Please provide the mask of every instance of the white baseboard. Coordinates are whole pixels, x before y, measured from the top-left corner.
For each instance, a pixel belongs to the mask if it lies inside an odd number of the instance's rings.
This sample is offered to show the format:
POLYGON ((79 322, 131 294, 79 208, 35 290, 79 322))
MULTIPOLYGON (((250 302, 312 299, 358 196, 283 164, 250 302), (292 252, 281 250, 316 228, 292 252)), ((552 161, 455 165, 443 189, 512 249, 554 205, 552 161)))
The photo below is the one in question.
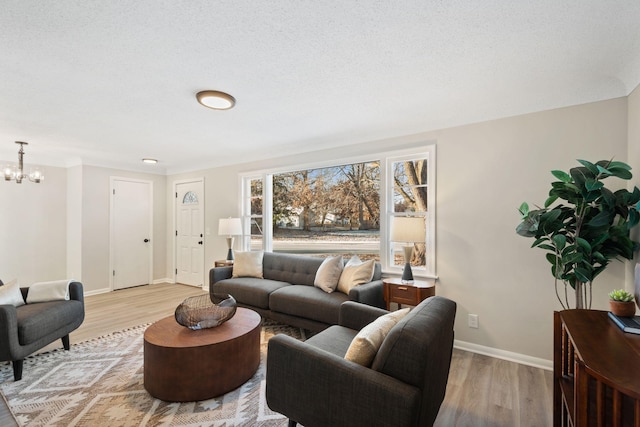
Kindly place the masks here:
POLYGON ((518 353, 493 348, 457 340, 454 340, 454 347, 458 349, 497 358, 547 370, 553 370, 553 361, 534 357, 518 353))
POLYGON ((109 288, 103 288, 101 289, 84 292, 84 297, 88 296, 101 294, 108 293, 111 291, 109 288))
POLYGON ((169 283, 175 283, 175 280, 171 278, 163 278, 161 279, 157 279, 153 280, 152 284, 169 283))

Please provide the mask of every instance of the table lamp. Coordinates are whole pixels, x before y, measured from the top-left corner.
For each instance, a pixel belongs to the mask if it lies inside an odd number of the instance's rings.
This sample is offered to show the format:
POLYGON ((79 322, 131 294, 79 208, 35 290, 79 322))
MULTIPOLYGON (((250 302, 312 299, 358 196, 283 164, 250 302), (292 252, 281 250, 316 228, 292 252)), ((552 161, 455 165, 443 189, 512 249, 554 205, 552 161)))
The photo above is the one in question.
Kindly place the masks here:
POLYGON ((391 223, 391 236, 390 240, 394 242, 405 243, 403 247, 405 263, 401 280, 408 283, 413 281, 413 276, 410 264, 415 243, 425 243, 426 231, 425 218, 419 217, 393 216, 391 223))
POLYGON ((240 218, 230 218, 223 218, 219 219, 218 235, 222 235, 227 236, 228 253, 226 259, 230 261, 234 260, 233 249, 234 235, 242 235, 242 226, 240 218))

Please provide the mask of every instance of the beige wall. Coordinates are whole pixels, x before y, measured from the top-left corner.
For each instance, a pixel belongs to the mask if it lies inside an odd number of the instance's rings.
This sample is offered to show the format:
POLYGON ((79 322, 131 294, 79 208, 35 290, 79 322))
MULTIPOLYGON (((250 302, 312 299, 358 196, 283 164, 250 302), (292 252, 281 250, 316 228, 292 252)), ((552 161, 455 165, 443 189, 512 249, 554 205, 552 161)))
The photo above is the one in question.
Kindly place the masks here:
MULTIPOLYGON (((516 235, 515 228, 519 221, 518 206, 523 202, 543 204, 550 187, 552 169, 568 169, 576 165, 576 159, 598 160, 612 158, 627 161, 627 99, 622 98, 548 111, 365 144, 338 150, 326 150, 298 156, 293 156, 169 177, 168 188, 176 180, 199 176, 205 176, 207 191, 207 226, 214 230, 207 240, 206 257, 208 263, 225 256, 225 240, 216 235, 218 218, 238 214, 238 174, 248 171, 299 165, 339 158, 343 160, 358 154, 409 148, 435 141, 437 145, 437 251, 438 294, 457 301, 456 339, 479 351, 511 352, 548 362, 552 351, 552 313, 561 308, 555 297, 552 277, 543 251, 530 249, 532 241, 516 235), (466 325, 469 313, 479 314, 480 329, 471 329, 466 325)), ((624 283, 625 272, 622 264, 614 263, 597 281, 594 290, 594 308, 606 308, 606 292, 624 283)))
POLYGON ((45 180, 39 184, 28 182, 17 184, 13 181, 9 182, 0 182, 0 255, 0 279, 7 281, 17 279, 22 286, 27 286, 34 282, 66 278, 66 222, 67 208, 66 187, 67 170, 64 168, 44 166, 45 180))
MULTIPOLYGON (((634 168, 633 172, 634 176, 629 186, 629 191, 635 186, 640 187, 640 85, 627 97, 628 107, 628 113, 627 117, 628 127, 628 156, 629 164, 634 168)), ((627 273, 626 288, 631 292, 634 288, 634 267, 636 262, 640 262, 640 253, 636 253, 635 261, 627 264, 627 273)), ((640 227, 636 227, 631 234, 633 239, 640 242, 640 227)))

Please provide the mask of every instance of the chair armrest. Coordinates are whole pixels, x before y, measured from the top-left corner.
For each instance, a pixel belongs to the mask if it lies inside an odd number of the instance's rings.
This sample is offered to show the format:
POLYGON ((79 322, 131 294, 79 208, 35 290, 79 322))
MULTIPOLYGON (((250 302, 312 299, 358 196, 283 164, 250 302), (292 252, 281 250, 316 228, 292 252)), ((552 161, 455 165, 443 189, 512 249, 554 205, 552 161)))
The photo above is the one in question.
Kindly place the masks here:
POLYGON ((381 316, 388 313, 388 311, 375 307, 351 301, 346 301, 340 305, 339 321, 339 325, 352 329, 357 330, 361 329, 381 316))
POLYGON ((328 352, 285 335, 277 335, 270 339, 268 346, 266 381, 266 399, 270 408, 303 425, 316 426, 348 427, 361 426, 388 426, 393 425, 412 426, 416 425, 420 405, 418 389, 381 373, 346 360, 328 352))
POLYGON ((371 282, 353 287, 349 293, 349 299, 352 301, 358 302, 380 308, 386 308, 386 304, 384 299, 383 280, 376 280, 371 282))
POLYGON ((20 348, 17 334, 18 325, 17 327, 17 313, 16 308, 12 305, 0 305, 0 344, 0 360, 10 360, 14 359, 12 350, 20 348))
POLYGON ((233 267, 231 266, 225 266, 223 267, 217 267, 210 269, 210 273, 209 278, 210 282, 210 286, 217 282, 221 280, 227 279, 232 277, 233 267))
POLYGON ((81 282, 74 282, 76 281, 69 283, 69 294, 70 300, 74 300, 82 302, 84 304, 83 286, 81 282))

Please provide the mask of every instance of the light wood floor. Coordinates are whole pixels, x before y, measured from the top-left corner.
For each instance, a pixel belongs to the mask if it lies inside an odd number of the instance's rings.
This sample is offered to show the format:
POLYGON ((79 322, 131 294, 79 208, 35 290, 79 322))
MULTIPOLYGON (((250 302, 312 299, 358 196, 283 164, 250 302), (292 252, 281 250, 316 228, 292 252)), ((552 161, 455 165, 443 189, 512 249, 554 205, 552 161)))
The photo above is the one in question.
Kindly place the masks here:
MULTIPOLYGON (((552 372, 454 349, 446 396, 434 426, 439 427, 543 427, 552 425, 552 372)), ((106 294, 85 297, 85 322, 70 335, 72 344, 142 324, 150 323, 173 314, 177 305, 187 297, 202 294, 202 290, 189 286, 170 284, 158 284, 120 290, 106 294)), ((4 401, 0 401, 0 426, 17 426, 4 401)), ((62 344, 58 341, 42 350, 60 348, 62 344)))

